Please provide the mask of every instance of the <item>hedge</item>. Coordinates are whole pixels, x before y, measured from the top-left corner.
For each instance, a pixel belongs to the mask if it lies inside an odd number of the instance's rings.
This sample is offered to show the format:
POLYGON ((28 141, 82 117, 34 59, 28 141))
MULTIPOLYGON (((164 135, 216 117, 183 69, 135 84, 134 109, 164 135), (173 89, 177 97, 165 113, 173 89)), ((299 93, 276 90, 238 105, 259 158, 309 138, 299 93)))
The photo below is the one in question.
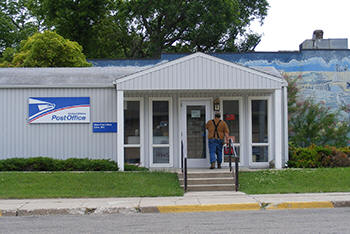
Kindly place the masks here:
POLYGON ((140 167, 136 165, 132 164, 124 164, 124 171, 148 171, 149 169, 144 167, 140 167))
POLYGON ((32 158, 13 158, 2 160, 0 160, 0 171, 118 171, 118 166, 114 161, 103 159, 71 158, 64 160, 55 159, 46 157, 34 157, 32 158))
POLYGON ((287 162, 288 167, 303 168, 308 168, 331 167, 350 167, 350 147, 345 147, 339 148, 328 146, 318 146, 312 145, 306 148, 296 147, 290 144, 289 149, 289 159, 288 164, 287 162))

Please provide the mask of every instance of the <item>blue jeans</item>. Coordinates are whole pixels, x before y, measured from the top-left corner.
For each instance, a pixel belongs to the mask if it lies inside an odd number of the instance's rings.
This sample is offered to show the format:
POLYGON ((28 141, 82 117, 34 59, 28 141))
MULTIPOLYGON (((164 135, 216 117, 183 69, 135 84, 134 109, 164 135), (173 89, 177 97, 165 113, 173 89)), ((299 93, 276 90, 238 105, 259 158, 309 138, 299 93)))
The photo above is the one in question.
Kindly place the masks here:
POLYGON ((208 141, 210 157, 210 163, 214 163, 216 161, 221 164, 222 160, 222 154, 223 140, 219 139, 209 139, 208 141), (217 155, 217 159, 216 157, 217 155))

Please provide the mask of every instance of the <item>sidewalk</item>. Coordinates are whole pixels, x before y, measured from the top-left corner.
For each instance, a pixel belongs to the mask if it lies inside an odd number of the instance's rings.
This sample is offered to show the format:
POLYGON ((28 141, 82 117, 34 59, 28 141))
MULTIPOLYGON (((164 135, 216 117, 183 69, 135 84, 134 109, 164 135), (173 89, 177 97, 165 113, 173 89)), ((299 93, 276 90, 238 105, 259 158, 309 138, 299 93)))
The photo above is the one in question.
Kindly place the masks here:
POLYGON ((138 197, 132 198, 92 198, 70 199, 25 199, 17 200, 8 199, 0 200, 0 216, 15 216, 38 215, 53 215, 58 214, 62 215, 71 214, 80 215, 89 214, 138 213, 153 213, 184 212, 224 211, 245 210, 284 209, 326 208, 350 207, 350 192, 344 193, 320 193, 298 194, 282 194, 250 195, 240 192, 188 192, 182 197, 146 197, 142 198, 138 197))

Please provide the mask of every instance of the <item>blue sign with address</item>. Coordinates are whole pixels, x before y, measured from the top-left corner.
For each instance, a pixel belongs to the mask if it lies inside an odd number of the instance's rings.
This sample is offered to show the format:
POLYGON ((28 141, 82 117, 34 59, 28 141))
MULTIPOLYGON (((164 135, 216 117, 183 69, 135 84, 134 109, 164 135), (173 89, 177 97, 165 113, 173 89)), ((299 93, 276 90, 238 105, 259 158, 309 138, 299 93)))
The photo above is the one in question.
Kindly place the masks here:
POLYGON ((93 132, 117 132, 117 122, 94 122, 93 125, 93 132))

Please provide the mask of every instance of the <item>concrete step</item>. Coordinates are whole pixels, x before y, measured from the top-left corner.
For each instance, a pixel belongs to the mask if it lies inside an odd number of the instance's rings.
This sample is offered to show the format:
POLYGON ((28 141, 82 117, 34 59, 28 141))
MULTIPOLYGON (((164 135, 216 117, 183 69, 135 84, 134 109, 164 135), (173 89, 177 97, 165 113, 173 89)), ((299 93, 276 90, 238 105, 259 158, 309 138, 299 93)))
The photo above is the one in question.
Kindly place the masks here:
MULTIPOLYGON (((190 169, 187 173, 187 191, 235 191, 235 183, 233 173, 226 169, 204 170, 196 170, 190 169)), ((178 173, 179 182, 182 188, 184 187, 184 178, 182 173, 178 173)))
POLYGON ((233 184, 229 185, 230 184, 216 184, 214 185, 188 185, 187 187, 187 191, 234 191, 235 189, 233 184))
MULTIPOLYGON (((209 184, 213 185, 218 184, 227 184, 231 185, 234 184, 234 179, 231 177, 218 177, 216 178, 189 178, 187 181, 188 185, 198 185, 203 184, 207 185, 209 184)), ((184 181, 182 177, 179 177, 180 186, 184 184, 184 181)))
MULTIPOLYGON (((226 172, 212 172, 208 173, 204 172, 188 172, 187 175, 188 178, 233 178, 233 173, 228 171, 226 172)), ((182 173, 179 173, 179 178, 183 177, 182 173)))

